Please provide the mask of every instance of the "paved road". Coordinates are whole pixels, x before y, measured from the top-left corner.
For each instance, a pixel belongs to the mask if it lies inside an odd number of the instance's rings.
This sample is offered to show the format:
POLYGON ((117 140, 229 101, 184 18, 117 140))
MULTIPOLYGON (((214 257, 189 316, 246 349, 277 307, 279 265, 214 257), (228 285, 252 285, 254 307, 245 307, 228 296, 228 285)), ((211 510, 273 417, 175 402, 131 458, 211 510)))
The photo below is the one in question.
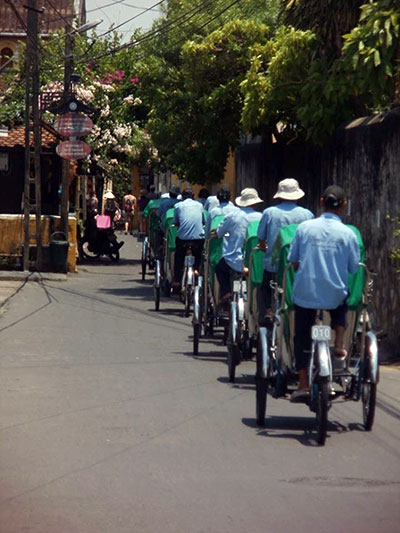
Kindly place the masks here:
POLYGON ((325 447, 317 447, 313 437, 314 419, 306 407, 283 400, 269 400, 267 428, 257 429, 254 418, 254 361, 241 364, 237 385, 228 384, 224 346, 202 341, 200 356, 191 356, 191 321, 181 317, 181 305, 176 300, 162 301, 160 314, 153 311, 151 283, 140 281, 139 248, 135 239, 129 236, 119 265, 104 262, 82 267, 78 275, 68 275, 68 281, 28 283, 12 298, 0 321, 0 532, 24 532, 137 532, 142 533, 197 532, 336 532, 394 532, 399 530, 400 460, 399 371, 383 368, 374 430, 367 434, 361 427, 361 404, 337 402, 330 412, 329 436, 325 447))

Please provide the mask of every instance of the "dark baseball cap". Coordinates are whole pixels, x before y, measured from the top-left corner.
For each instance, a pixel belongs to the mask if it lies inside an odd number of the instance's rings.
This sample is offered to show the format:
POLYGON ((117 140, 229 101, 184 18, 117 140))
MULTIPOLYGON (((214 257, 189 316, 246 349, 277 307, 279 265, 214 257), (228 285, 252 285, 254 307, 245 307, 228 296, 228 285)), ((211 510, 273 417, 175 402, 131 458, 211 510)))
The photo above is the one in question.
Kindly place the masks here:
POLYGON ((344 190, 340 186, 336 185, 330 185, 323 192, 322 196, 324 203, 327 208, 336 208, 341 206, 345 202, 346 198, 346 194, 344 190))

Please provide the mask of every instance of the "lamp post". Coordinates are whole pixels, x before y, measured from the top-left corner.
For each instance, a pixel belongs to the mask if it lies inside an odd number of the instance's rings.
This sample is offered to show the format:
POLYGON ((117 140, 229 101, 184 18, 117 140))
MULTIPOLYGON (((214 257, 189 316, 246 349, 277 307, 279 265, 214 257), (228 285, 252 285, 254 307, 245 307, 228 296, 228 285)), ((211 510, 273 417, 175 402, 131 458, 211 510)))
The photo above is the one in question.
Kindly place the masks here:
MULTIPOLYGON (((66 31, 65 46, 64 80, 64 101, 67 101, 70 95, 71 77, 74 66, 73 58, 74 48, 74 38, 77 33, 83 33, 95 27, 102 22, 102 19, 98 19, 91 22, 86 23, 79 27, 71 31, 66 31)), ((68 241, 68 223, 69 201, 69 180, 70 164, 69 160, 62 159, 62 173, 60 214, 61 220, 61 230, 65 235, 68 241)))

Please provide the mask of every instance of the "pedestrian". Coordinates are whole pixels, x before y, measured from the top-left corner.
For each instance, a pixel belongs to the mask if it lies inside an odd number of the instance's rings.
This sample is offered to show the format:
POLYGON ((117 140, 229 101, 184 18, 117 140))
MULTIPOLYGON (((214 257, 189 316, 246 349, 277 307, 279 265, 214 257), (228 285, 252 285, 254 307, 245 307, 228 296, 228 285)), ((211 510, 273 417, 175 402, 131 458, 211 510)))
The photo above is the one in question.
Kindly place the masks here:
POLYGON ((98 199, 94 190, 90 194, 90 196, 88 202, 88 210, 94 212, 98 213, 98 199))
POLYGON ((290 224, 297 224, 314 217, 313 213, 307 209, 297 205, 297 201, 304 197, 305 193, 300 187, 298 181, 294 179, 285 179, 279 182, 278 189, 273 198, 279 202, 278 205, 269 207, 264 210, 262 216, 258 229, 257 235, 259 240, 258 247, 265 250, 263 279, 261 285, 257 291, 257 302, 259 318, 259 325, 266 326, 272 325, 273 318, 272 301, 272 290, 270 285, 270 281, 275 281, 277 267, 271 263, 273 246, 281 228, 290 224))
POLYGON ((344 345, 344 336, 346 325, 348 286, 348 274, 357 272, 359 266, 360 252, 357 238, 354 232, 342 222, 341 218, 345 211, 347 204, 346 192, 338 185, 331 185, 323 192, 320 202, 323 212, 319 218, 302 222, 298 227, 289 252, 288 261, 293 263, 297 275, 293 287, 293 301, 295 305, 295 322, 294 353, 299 379, 298 390, 292 394, 291 401, 302 401, 309 394, 307 372, 309 362, 311 343, 311 328, 315 321, 317 310, 329 310, 331 317, 331 326, 335 333, 335 339, 333 355, 341 359, 346 358, 347 354, 344 345))
POLYGON ((129 190, 123 198, 123 208, 125 216, 125 235, 129 234, 132 235, 133 233, 133 222, 136 205, 136 197, 132 194, 132 190, 129 190))
POLYGON ((159 198, 159 194, 156 191, 156 189, 154 185, 151 185, 147 194, 148 201, 149 200, 155 199, 159 198))

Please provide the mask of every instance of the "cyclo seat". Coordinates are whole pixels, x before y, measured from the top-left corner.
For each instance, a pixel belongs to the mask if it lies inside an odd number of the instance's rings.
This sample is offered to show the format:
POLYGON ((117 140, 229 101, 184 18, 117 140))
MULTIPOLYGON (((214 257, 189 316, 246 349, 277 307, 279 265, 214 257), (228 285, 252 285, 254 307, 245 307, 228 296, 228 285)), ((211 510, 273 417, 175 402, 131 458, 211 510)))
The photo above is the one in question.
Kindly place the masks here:
POLYGON ((243 246, 244 256, 244 266, 249 269, 249 286, 248 291, 249 303, 249 307, 251 310, 256 302, 256 295, 255 290, 261 285, 263 277, 263 267, 264 251, 260 249, 256 249, 258 242, 258 238, 257 234, 260 221, 258 220, 250 223, 247 228, 246 235, 243 246))
MULTIPOLYGON (((222 256, 223 239, 216 237, 211 237, 207 239, 208 243, 208 247, 207 248, 208 252, 209 276, 209 283, 212 291, 214 292, 215 269, 217 264, 222 256)), ((217 215, 212 219, 211 224, 210 230, 215 231, 220 224, 224 219, 226 215, 217 215)))

